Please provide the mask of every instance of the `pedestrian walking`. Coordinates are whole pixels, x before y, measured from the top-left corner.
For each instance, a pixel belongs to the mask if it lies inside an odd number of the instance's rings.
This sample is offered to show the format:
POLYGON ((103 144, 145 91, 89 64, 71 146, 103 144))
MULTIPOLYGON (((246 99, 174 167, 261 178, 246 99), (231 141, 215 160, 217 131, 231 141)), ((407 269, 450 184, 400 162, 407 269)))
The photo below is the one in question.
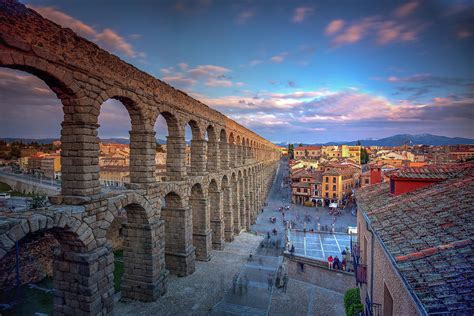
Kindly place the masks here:
POLYGON ((283 277, 283 293, 286 293, 287 288, 288 280, 289 279, 287 274, 286 273, 283 277))
POLYGON ((233 291, 234 295, 236 293, 238 278, 238 274, 235 274, 233 278, 233 291))
POLYGON ((273 279, 271 275, 269 273, 268 277, 267 282, 268 280, 268 291, 272 291, 271 290, 273 286, 273 279))

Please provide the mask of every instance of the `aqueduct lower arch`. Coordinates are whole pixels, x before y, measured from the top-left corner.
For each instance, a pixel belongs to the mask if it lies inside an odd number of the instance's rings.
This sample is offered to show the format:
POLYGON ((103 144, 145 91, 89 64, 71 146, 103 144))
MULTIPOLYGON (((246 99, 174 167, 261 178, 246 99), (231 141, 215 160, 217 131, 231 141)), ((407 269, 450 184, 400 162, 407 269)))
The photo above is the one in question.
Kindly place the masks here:
POLYGON ((125 245, 124 257, 125 275, 121 294, 128 298, 147 301, 157 300, 166 290, 168 271, 183 276, 193 273, 195 259, 209 260, 210 248, 221 249, 237 235, 252 224, 263 204, 281 155, 276 146, 218 112, 195 100, 184 93, 122 61, 96 45, 44 18, 34 11, 13 0, 0 0, 0 66, 26 71, 42 79, 56 94, 63 104, 64 116, 61 131, 62 153, 62 194, 53 198, 54 207, 29 216, 0 218, 0 259, 25 235, 42 230, 53 230, 61 244, 54 263, 55 314, 110 314, 113 309, 113 253, 106 236, 110 225, 122 209, 126 211, 128 219, 124 227, 125 245), (109 98, 122 99, 131 117, 130 145, 131 151, 130 175, 131 183, 127 190, 118 194, 102 193, 99 181, 99 141, 97 134, 100 105, 109 98), (154 125, 158 115, 163 115, 168 123, 167 181, 157 182, 155 176, 155 138, 154 125), (194 143, 194 165, 189 172, 186 167, 184 129, 190 121, 202 134, 194 143))

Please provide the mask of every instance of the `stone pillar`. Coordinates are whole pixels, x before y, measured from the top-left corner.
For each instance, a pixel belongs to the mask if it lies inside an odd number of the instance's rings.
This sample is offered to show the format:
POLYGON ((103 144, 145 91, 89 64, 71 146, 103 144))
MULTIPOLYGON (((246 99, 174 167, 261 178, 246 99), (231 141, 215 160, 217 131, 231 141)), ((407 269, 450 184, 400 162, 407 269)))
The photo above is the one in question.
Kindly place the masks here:
POLYGON ((164 221, 160 220, 156 220, 153 224, 135 223, 126 223, 123 225, 124 247, 123 257, 124 263, 124 272, 122 286, 122 297, 131 299, 151 302, 157 299, 167 291, 167 278, 168 272, 165 268, 165 232, 164 221))
POLYGON ((192 274, 195 270, 195 248, 192 244, 192 215, 190 207, 182 208, 165 208, 162 209, 162 217, 165 222, 165 257, 166 267, 170 272, 179 276, 186 276, 192 274))
POLYGON ((130 181, 134 184, 148 184, 156 182, 155 176, 156 162, 155 163, 156 147, 155 131, 132 131, 130 133, 130 181))
POLYGON ((222 250, 224 247, 224 228, 225 224, 224 224, 223 201, 223 195, 224 195, 222 191, 215 192, 210 192, 210 210, 211 218, 212 240, 212 249, 222 250))
POLYGON ((193 210, 192 214, 193 218, 193 244, 196 248, 195 252, 196 254, 196 259, 202 261, 210 261, 210 254, 212 247, 212 232, 210 228, 210 217, 208 203, 208 198, 193 198, 190 202, 193 210))
POLYGON ((236 166, 241 166, 243 163, 242 146, 239 144, 238 144, 234 146, 236 146, 236 166))
POLYGON ((223 202, 224 220, 225 226, 224 231, 225 241, 228 242, 232 242, 234 238, 234 226, 233 209, 233 205, 232 203, 233 199, 232 195, 233 193, 229 187, 226 188, 224 188, 223 202))
POLYGON ((229 163, 231 168, 236 167, 237 165, 237 145, 232 143, 230 144, 229 145, 229 157, 230 155, 229 160, 230 158, 229 163))
POLYGON ((221 141, 219 144, 219 148, 220 160, 220 169, 223 170, 228 170, 229 168, 229 144, 225 142, 221 141))
POLYGON ((233 212, 234 228, 234 232, 235 236, 240 234, 240 229, 241 225, 240 220, 241 220, 240 215, 240 195, 239 191, 240 191, 238 180, 236 180, 232 185, 232 192, 233 202, 232 207, 234 214, 233 212))
POLYGON ((207 151, 207 142, 204 140, 194 140, 194 138, 191 142, 191 173, 194 175, 198 175, 202 174, 206 172, 206 167, 207 163, 206 159, 207 151))
POLYGON ((101 190, 99 179, 100 174, 99 163, 99 140, 97 133, 98 124, 86 123, 62 122, 61 139, 62 190, 62 195, 66 196, 87 197, 95 194, 99 194, 101 190))
POLYGON ((239 231, 247 227, 246 216, 246 201, 245 197, 246 193, 246 186, 244 185, 244 181, 242 177, 240 180, 239 178, 239 185, 240 211, 240 220, 239 231))
POLYGON ((207 171, 210 172, 218 172, 220 168, 221 160, 219 148, 219 142, 215 141, 208 141, 207 144, 207 171))
POLYGON ((53 275, 54 291, 54 315, 106 315, 111 314, 114 306, 114 290, 113 279, 114 261, 111 244, 107 244, 88 252, 65 251, 62 249, 56 249, 54 253, 53 275))
POLYGON ((166 163, 167 173, 166 171, 167 176, 170 181, 180 181, 185 177, 186 173, 185 150, 186 146, 184 136, 167 136, 167 156, 166 163))

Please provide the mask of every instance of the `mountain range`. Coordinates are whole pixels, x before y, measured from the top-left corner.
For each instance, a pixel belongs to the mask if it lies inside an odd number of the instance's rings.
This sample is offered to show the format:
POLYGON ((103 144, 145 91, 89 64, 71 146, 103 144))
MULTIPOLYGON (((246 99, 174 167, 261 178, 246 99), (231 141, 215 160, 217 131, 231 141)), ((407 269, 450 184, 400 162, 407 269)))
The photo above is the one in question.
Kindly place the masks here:
MULTIPOLYGON (((455 137, 450 137, 428 134, 420 134, 416 135, 406 134, 399 134, 392 136, 378 139, 370 138, 372 139, 367 139, 351 141, 342 141, 322 143, 304 144, 302 145, 326 145, 326 146, 347 144, 345 145, 356 145, 359 141, 362 146, 401 146, 405 144, 412 145, 431 145, 436 146, 466 144, 474 144, 474 139, 455 137)), ((287 143, 279 143, 278 146, 287 146, 287 143)))

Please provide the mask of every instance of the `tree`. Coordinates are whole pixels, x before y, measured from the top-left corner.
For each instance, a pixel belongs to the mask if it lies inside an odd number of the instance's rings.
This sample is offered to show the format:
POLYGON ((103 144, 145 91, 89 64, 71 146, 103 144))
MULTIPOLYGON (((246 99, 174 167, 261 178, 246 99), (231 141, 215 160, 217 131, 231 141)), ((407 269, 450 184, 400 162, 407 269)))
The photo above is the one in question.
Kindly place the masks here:
POLYGON ((369 162, 369 156, 367 150, 364 148, 362 148, 361 151, 361 164, 365 164, 369 162))
POLYGON ((293 144, 289 144, 288 147, 288 154, 290 159, 294 159, 294 146, 293 144))
POLYGON ((35 209, 45 207, 47 204, 47 198, 45 195, 35 194, 32 198, 32 200, 30 206, 31 209, 35 209))

